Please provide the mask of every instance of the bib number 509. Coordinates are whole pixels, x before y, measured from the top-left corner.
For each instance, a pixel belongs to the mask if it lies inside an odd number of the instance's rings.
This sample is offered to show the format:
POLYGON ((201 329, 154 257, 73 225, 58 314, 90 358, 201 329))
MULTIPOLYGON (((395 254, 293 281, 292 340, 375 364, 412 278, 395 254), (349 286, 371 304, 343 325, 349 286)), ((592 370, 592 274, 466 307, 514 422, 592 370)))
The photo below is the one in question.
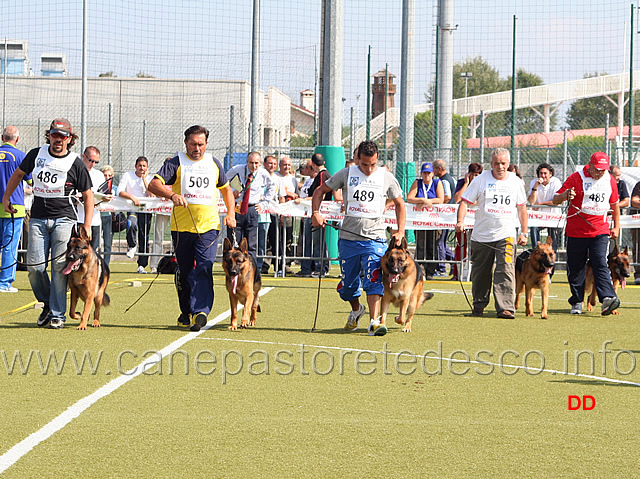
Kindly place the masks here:
POLYGON ((194 188, 192 187, 201 188, 203 187, 206 188, 209 186, 209 178, 205 177, 196 177, 192 176, 190 177, 189 178, 189 188, 194 188))

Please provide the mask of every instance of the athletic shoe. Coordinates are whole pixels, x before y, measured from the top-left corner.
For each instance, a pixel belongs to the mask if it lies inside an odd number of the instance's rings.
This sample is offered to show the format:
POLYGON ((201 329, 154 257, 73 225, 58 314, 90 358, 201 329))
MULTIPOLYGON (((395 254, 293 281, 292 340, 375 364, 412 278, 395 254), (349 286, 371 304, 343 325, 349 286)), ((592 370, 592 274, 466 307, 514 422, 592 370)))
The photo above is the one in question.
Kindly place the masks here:
POLYGON ((312 277, 312 274, 310 273, 306 273, 301 270, 294 274, 295 277, 301 277, 308 278, 312 277))
POLYGON ((639 278, 635 278, 634 284, 636 285, 640 285, 640 276, 639 278))
POLYGON ((188 315, 181 313, 178 319, 177 318, 177 323, 179 327, 190 327, 191 323, 189 318, 188 315))
POLYGON ((192 315, 192 319, 190 327, 190 331, 195 332, 200 331, 207 323, 207 315, 201 311, 200 313, 196 313, 192 315))
POLYGON ((41 313, 38 318, 37 322, 37 326, 39 327, 43 327, 47 325, 49 323, 50 319, 49 315, 51 311, 49 307, 45 305, 41 313))
POLYGON ((135 256, 136 250, 136 246, 129 248, 126 253, 126 255, 128 258, 132 258, 135 256))
POLYGON ((360 304, 358 311, 351 311, 344 329, 348 331, 354 331, 358 329, 358 323, 360 319, 365 313, 365 305, 360 304))
POLYGON ((137 274, 147 274, 147 273, 144 267, 142 266, 138 266, 137 270, 137 274))
POLYGON ((153 267, 152 267, 150 271, 151 274, 158 274, 158 272, 157 268, 153 267))
POLYGON ((324 278, 328 276, 328 274, 327 273, 323 273, 321 274, 317 272, 313 272, 311 275, 312 278, 317 278, 321 277, 324 278))
POLYGON ((583 304, 584 303, 580 302, 573 305, 570 311, 570 314, 582 314, 582 310, 583 304))
POLYGON ((372 320, 371 321, 368 328, 368 336, 381 336, 386 335, 388 331, 386 325, 380 323, 380 319, 372 320))
POLYGON ((609 315, 620 306, 620 302, 619 298, 615 297, 607 297, 603 299, 602 305, 602 309, 601 314, 604 315, 609 315))
POLYGON ((63 329, 64 325, 64 321, 60 319, 51 319, 49 323, 49 328, 54 329, 63 329))
POLYGON ((0 293, 17 293, 18 291, 18 289, 14 287, 8 286, 10 287, 0 288, 0 293))

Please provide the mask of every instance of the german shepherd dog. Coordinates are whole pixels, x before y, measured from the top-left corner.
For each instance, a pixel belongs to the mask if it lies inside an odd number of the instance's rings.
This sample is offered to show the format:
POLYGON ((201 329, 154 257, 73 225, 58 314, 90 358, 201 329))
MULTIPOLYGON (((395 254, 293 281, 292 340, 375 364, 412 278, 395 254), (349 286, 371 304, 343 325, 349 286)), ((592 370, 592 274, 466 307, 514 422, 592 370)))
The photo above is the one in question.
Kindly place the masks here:
POLYGON ((70 303, 69 316, 74 319, 82 319, 77 330, 86 330, 89 316, 91 311, 92 303, 95 305, 94 316, 92 327, 100 327, 100 307, 110 305, 110 299, 106 292, 110 274, 109 268, 102 258, 93 249, 83 226, 78 229, 74 226, 66 251, 66 265, 62 273, 68 276, 68 283, 70 290, 70 303), (79 297, 84 301, 84 309, 82 315, 75 311, 79 297))
POLYGON ((411 257, 406 238, 402 238, 400 247, 396 245, 394 240, 392 239, 386 252, 381 261, 382 276, 384 284, 384 293, 381 306, 381 323, 385 324, 390 303, 399 308, 401 313, 394 319, 396 323, 404 326, 402 332, 411 332, 413 318, 416 311, 424 301, 433 298, 433 293, 423 293, 424 272, 422 267, 411 257))
MULTIPOLYGON (((619 287, 623 290, 626 286, 626 280, 630 275, 630 262, 628 246, 626 246, 623 252, 620 252, 617 244, 609 253, 607 257, 607 261, 611 274, 611 278, 616 295, 619 287)), ((595 286, 592 268, 588 263, 586 267, 585 289, 585 293, 590 292, 587 303, 587 310, 592 311, 597 301, 597 292, 595 286)), ((618 310, 614 310, 611 314, 619 314, 618 310)))
POLYGON ((230 240, 225 237, 223 248, 223 267, 226 278, 226 286, 229 296, 231 311, 231 323, 228 329, 237 331, 237 306, 240 302, 244 307, 240 328, 247 328, 256 324, 257 312, 261 311, 259 303, 259 292, 261 288, 261 274, 252 255, 248 253, 248 245, 246 237, 242 239, 238 248, 234 248, 230 240))
POLYGON ((521 292, 525 291, 525 310, 526 316, 534 316, 532 301, 536 289, 540 289, 542 298, 542 304, 541 319, 548 319, 548 305, 550 276, 555 265, 556 255, 552 247, 552 238, 548 237, 546 243, 538 243, 534 249, 525 251, 518 256, 516 260, 516 294, 515 309, 519 308, 521 292))

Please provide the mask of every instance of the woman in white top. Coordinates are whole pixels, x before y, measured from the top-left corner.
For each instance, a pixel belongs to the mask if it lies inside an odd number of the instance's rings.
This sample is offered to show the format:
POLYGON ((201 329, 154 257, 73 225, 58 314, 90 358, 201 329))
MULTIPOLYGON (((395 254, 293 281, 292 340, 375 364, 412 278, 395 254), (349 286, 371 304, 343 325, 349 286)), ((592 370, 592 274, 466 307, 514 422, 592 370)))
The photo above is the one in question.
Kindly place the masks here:
MULTIPOLYGON (((555 194, 560 188, 562 184, 558 178, 554 176, 554 169, 549 163, 541 163, 536 170, 537 178, 531 181, 528 198, 529 204, 533 206, 553 205, 552 200, 555 194)), ((548 235, 552 238, 552 248, 557 251, 561 228, 547 228, 548 235)), ((531 244, 534 248, 540 240, 540 230, 545 228, 534 227, 530 227, 531 244)), ((553 212, 554 208, 534 208, 539 211, 553 212)))

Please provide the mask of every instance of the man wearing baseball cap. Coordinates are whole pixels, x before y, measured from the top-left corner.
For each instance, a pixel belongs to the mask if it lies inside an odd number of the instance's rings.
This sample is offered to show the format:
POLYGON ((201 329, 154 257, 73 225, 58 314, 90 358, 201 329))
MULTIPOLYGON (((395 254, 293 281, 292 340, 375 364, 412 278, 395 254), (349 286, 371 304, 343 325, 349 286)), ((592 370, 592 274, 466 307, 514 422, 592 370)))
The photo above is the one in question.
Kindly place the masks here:
POLYGON ((46 144, 28 152, 23 161, 10 178, 3 199, 4 209, 8 212, 17 212, 10 201, 11 195, 27 174, 32 174, 34 199, 31 211, 27 256, 28 277, 33 291, 38 301, 44 303, 44 308, 37 321, 38 326, 42 327, 48 324, 53 329, 62 329, 65 324, 67 277, 63 272, 66 260, 64 253, 73 228, 77 220, 77 215, 72 199, 76 192, 81 192, 84 204, 84 228, 91 240, 91 222, 94 206, 94 200, 90 175, 79 155, 70 151, 78 137, 73 132, 71 124, 66 118, 54 119, 46 133, 46 144), (48 259, 52 262, 50 279, 47 273, 48 259))
POLYGON ((584 296, 586 265, 588 259, 592 268, 597 294, 602 305, 601 314, 608 315, 618 308, 620 303, 613 288, 611 276, 607 263, 607 254, 610 237, 616 239, 619 234, 619 221, 620 213, 618 192, 614 177, 609 172, 609 156, 602 152, 596 152, 591 157, 589 164, 569 176, 553 198, 553 204, 558 205, 568 200, 569 204, 566 227, 567 239, 567 261, 568 279, 572 295, 568 300, 572 307, 571 314, 581 314, 584 296), (613 226, 610 228, 607 216, 609 210, 612 210, 613 226))

